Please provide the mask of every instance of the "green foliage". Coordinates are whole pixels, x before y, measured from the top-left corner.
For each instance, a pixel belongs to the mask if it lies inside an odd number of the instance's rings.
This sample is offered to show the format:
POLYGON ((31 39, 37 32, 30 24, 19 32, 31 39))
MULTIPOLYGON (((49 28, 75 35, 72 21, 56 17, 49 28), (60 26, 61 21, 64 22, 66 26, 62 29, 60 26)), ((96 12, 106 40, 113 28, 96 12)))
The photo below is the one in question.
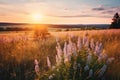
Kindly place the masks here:
POLYGON ((112 20, 114 21, 112 22, 109 28, 116 28, 116 29, 120 28, 120 18, 118 13, 116 13, 113 18, 112 20))

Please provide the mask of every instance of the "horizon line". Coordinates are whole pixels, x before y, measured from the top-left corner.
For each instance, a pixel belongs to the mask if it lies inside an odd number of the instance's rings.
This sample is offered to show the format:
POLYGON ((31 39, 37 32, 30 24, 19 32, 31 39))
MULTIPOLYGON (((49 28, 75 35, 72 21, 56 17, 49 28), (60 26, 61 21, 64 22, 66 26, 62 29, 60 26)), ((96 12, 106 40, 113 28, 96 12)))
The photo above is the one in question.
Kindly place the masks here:
POLYGON ((0 22, 0 24, 17 24, 15 25, 20 24, 32 25, 30 24, 35 25, 98 25, 103 24, 101 25, 105 24, 103 25, 110 25, 107 23, 28 23, 16 22, 0 22))

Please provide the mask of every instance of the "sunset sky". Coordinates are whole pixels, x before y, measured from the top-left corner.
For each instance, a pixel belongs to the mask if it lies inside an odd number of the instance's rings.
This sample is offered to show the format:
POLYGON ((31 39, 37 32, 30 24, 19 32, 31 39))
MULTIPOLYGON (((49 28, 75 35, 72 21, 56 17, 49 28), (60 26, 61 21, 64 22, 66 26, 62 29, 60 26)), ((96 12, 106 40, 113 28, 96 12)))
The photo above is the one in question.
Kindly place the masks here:
POLYGON ((116 12, 119 12, 120 15, 120 0, 0 0, 0 22, 9 22, 26 23, 35 23, 52 24, 109 24, 111 23, 111 19, 116 12))

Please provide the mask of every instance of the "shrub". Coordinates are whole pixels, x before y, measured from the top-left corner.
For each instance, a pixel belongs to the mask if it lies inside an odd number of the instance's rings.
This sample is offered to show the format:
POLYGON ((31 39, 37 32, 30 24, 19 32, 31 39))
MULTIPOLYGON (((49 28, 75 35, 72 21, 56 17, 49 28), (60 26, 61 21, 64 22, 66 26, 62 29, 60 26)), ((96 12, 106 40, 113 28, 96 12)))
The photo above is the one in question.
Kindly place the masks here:
POLYGON ((48 31, 49 30, 45 27, 41 28, 38 28, 34 30, 34 38, 38 40, 41 39, 42 39, 42 40, 47 38, 50 34, 48 31))

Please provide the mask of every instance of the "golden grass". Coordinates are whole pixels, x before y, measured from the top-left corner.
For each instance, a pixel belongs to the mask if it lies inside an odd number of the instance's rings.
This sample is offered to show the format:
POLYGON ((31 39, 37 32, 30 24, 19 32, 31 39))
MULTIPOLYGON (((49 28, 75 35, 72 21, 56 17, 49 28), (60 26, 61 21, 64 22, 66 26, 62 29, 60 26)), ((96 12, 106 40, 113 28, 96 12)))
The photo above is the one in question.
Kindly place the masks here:
POLYGON ((101 41, 103 43, 104 47, 105 50, 109 57, 110 56, 115 57, 115 59, 113 63, 109 66, 108 71, 106 77, 110 80, 120 80, 120 30, 118 29, 112 29, 108 30, 93 30, 79 31, 75 31, 61 32, 54 32, 50 33, 52 34, 56 37, 58 37, 60 34, 60 38, 61 36, 62 38, 69 34, 73 34, 78 36, 82 36, 81 37, 87 32, 89 35, 89 37, 95 39, 97 41, 101 41))
POLYGON ((41 72, 44 72, 46 68, 46 57, 49 56, 53 65, 55 62, 55 61, 54 57, 56 53, 55 47, 56 47, 55 37, 60 37, 62 41, 67 35, 72 34, 77 35, 75 36, 80 36, 82 37, 86 32, 88 33, 90 38, 94 38, 96 42, 97 41, 101 41, 103 44, 104 48, 109 56, 111 56, 115 57, 115 61, 111 64, 108 70, 106 77, 110 80, 119 80, 120 78, 120 44, 120 30, 112 29, 110 30, 94 30, 76 31, 58 32, 50 32, 52 36, 45 41, 36 41, 32 40, 33 34, 33 32, 21 33, 20 32, 16 33, 12 33, 12 32, 8 34, 4 33, 1 33, 0 36, 0 40, 3 37, 7 37, 7 39, 14 38, 15 38, 22 35, 22 36, 26 36, 30 37, 30 40, 23 41, 9 42, 11 43, 0 42, 0 59, 1 59, 0 63, 0 67, 4 68, 8 70, 9 69, 7 65, 12 66, 10 67, 16 66, 12 64, 21 64, 23 63, 27 65, 25 66, 30 66, 25 68, 27 69, 34 70, 34 59, 38 59, 40 63, 41 72), (26 64, 28 60, 29 64, 26 64), (32 68, 29 68, 30 67, 32 68))

